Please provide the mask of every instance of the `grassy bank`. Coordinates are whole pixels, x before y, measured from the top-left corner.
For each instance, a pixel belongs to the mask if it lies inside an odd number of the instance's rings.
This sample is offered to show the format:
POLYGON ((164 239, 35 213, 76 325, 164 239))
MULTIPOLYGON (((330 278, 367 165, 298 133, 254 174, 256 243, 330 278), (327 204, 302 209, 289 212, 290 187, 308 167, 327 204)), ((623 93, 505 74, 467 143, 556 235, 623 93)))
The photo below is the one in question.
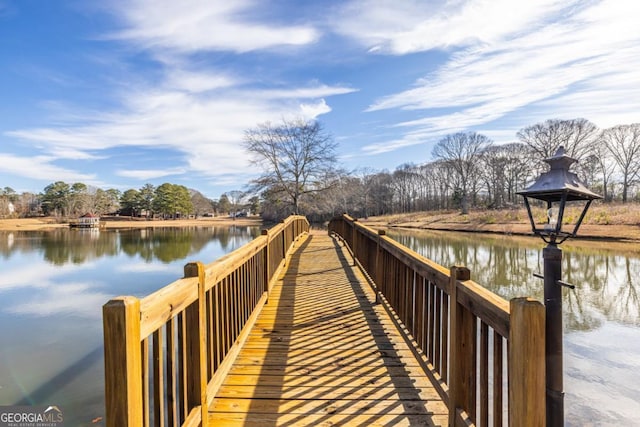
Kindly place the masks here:
MULTIPOLYGON (((526 208, 518 209, 488 210, 475 210, 463 215, 456 211, 436 211, 389 215, 360 219, 361 222, 370 226, 411 228, 456 231, 500 233, 505 234, 531 234, 526 208)), ((633 204, 621 205, 606 205, 598 203, 591 207, 586 216, 580 229, 579 236, 583 238, 640 241, 640 205, 633 204)), ((575 222, 580 214, 580 209, 570 208, 565 214, 565 222, 570 224, 575 222)), ((545 213, 543 209, 535 209, 533 214, 540 220, 544 219, 545 213)))
MULTIPOLYGON (((247 217, 234 219, 229 217, 212 217, 193 219, 163 220, 148 220, 136 218, 120 217, 115 217, 102 220, 102 225, 106 228, 144 228, 167 227, 191 227, 196 226, 200 227, 223 226, 237 225, 242 226, 258 226, 262 225, 261 217, 247 217)), ((0 231, 27 231, 44 230, 56 228, 68 228, 68 222, 61 222, 53 218, 44 217, 40 218, 0 219, 0 231)))

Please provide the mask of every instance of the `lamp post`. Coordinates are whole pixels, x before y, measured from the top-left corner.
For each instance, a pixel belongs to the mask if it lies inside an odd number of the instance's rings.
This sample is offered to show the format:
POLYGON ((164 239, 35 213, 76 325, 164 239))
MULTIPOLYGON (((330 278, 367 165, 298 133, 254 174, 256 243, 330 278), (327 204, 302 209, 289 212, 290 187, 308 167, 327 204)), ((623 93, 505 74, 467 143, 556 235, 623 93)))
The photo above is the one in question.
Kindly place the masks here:
POLYGON ((562 250, 557 246, 568 238, 575 236, 592 201, 602 197, 589 190, 569 168, 576 160, 566 155, 561 145, 554 156, 544 160, 550 165, 550 170, 541 174, 531 186, 517 193, 523 196, 533 233, 543 239, 548 245, 543 249, 544 271, 544 300, 546 316, 545 329, 546 399, 546 425, 549 427, 564 426, 563 355, 562 285, 572 288, 574 286, 562 281, 562 250), (563 217, 567 203, 576 203, 582 206, 582 212, 572 231, 563 231, 563 217), (538 227, 530 206, 530 199, 546 202, 546 222, 542 227, 538 227))

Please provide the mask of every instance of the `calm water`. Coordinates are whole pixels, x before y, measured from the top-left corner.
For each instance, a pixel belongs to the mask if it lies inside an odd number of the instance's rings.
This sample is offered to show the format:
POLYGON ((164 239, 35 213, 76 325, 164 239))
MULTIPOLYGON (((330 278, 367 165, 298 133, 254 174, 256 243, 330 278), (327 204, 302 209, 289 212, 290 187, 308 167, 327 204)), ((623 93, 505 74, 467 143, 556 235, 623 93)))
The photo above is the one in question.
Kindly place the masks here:
POLYGON ((124 230, 73 230, 61 229, 45 232, 0 232, 0 376, 0 405, 57 405, 62 409, 68 426, 103 425, 96 420, 104 414, 104 385, 101 306, 111 298, 120 295, 144 296, 181 277, 185 263, 198 260, 208 263, 248 242, 261 233, 258 227, 199 228, 124 230))
MULTIPOLYGON (((0 405, 21 404, 60 405, 70 426, 97 426, 92 421, 104 414, 101 306, 112 297, 125 294, 142 297, 180 277, 184 263, 195 260, 209 262, 249 241, 260 233, 258 228, 225 228, 159 229, 107 231, 87 230, 57 230, 49 232, 0 232, 0 405)), ((573 426, 640 425, 640 302, 637 290, 640 286, 640 255, 636 247, 607 249, 607 243, 573 246, 567 242, 564 246, 564 279, 576 285, 576 291, 565 291, 565 379, 567 424, 573 426)), ((531 274, 542 270, 541 243, 537 239, 391 230, 387 234, 442 265, 465 264, 470 268, 474 280, 507 299, 519 296, 542 298, 542 281, 531 274)))
MULTIPOLYGON (((566 423, 570 426, 625 426, 640 425, 640 301, 638 293, 640 289, 640 254, 637 246, 612 245, 602 242, 588 244, 567 242, 563 246, 563 280, 576 285, 575 291, 565 289, 564 298, 564 378, 566 423)), ((539 239, 504 236, 497 237, 467 234, 388 230, 388 235, 419 253, 445 266, 457 264, 466 265, 471 271, 472 279, 507 299, 522 296, 529 296, 543 300, 543 280, 534 277, 533 272, 542 272, 542 249, 545 245, 539 239)))

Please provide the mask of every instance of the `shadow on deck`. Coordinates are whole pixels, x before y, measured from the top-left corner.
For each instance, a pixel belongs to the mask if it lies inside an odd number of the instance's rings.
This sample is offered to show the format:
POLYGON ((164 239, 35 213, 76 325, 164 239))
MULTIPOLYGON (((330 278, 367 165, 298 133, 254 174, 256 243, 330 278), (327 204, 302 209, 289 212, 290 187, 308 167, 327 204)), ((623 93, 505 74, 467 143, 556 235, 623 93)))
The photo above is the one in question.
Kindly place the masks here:
POLYGON ((354 266, 345 248, 330 236, 312 233, 296 250, 284 273, 279 279, 239 355, 209 409, 209 425, 299 426, 304 425, 414 425, 427 426, 446 425, 448 420, 447 408, 427 376, 382 306, 375 304, 375 295, 360 270, 354 266))

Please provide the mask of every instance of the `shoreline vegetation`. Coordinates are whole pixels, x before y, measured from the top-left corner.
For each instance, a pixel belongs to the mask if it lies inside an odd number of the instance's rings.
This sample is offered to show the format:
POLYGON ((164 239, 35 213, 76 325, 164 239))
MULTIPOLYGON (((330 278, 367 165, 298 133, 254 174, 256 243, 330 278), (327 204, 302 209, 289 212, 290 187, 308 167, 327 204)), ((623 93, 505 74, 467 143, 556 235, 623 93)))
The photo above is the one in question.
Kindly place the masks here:
MULTIPOLYGON (((466 214, 461 214, 457 211, 429 211, 376 216, 357 219, 362 223, 373 228, 395 228, 448 231, 489 233, 511 235, 531 235, 527 214, 524 208, 495 210, 473 210, 466 214)), ((640 242, 640 205, 632 204, 598 204, 590 208, 579 231, 578 239, 593 240, 604 240, 624 242, 640 242)), ((229 226, 233 225, 244 226, 266 226, 259 216, 236 218, 225 216, 203 217, 195 219, 185 219, 149 220, 141 218, 119 217, 107 217, 101 219, 101 226, 108 229, 115 228, 193 227, 229 226)), ((69 223, 50 217, 37 218, 0 219, 0 231, 33 231, 68 227, 69 223)), ((577 217, 579 213, 569 210, 565 218, 577 217)))
MULTIPOLYGON (((101 218, 101 229, 144 228, 175 227, 193 227, 238 226, 259 226, 263 225, 263 221, 259 216, 236 218, 221 216, 219 217, 205 217, 194 219, 173 219, 161 220, 159 219, 149 220, 142 218, 118 217, 111 217, 101 218)), ((52 217, 39 217, 37 218, 0 219, 0 231, 41 231, 59 228, 69 228, 69 222, 64 222, 52 217)))
MULTIPOLYGON (((447 231, 490 233, 508 235, 532 235, 527 213, 525 208, 495 210, 473 210, 466 214, 462 214, 458 211, 446 211, 420 212, 388 215, 358 220, 371 228, 379 227, 447 231)), ((640 242, 640 205, 632 204, 597 204, 590 208, 579 230, 577 239, 584 240, 602 240, 622 242, 640 242)), ((574 209, 568 209, 564 218, 577 218, 580 213, 574 209)), ((533 213, 538 217, 544 214, 542 210, 533 213)), ((572 229, 572 225, 565 228, 572 229)))

